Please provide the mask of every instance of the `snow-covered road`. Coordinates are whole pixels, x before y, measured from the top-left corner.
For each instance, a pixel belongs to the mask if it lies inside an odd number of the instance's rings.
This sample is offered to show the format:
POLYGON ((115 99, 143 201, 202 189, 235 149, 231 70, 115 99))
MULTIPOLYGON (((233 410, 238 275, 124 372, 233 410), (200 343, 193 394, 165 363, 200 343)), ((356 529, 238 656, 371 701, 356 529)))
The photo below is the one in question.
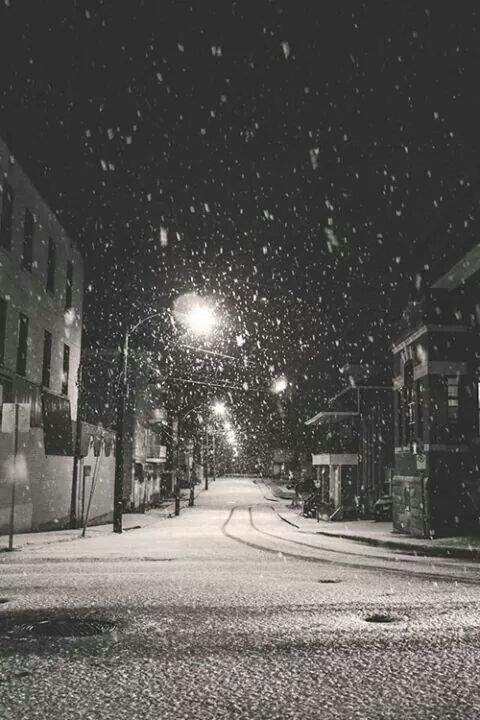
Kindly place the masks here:
POLYGON ((251 479, 219 480, 199 496, 196 507, 120 536, 111 534, 46 545, 34 545, 14 554, 2 554, 0 561, 0 597, 8 601, 0 606, 0 718, 281 718, 479 718, 480 706, 477 670, 480 659, 480 568, 476 563, 415 557, 332 538, 302 535, 280 519, 251 479), (18 628, 23 622, 69 617, 115 621, 116 631, 88 638, 20 638, 18 628), (384 615, 393 622, 367 622, 367 617, 384 615))

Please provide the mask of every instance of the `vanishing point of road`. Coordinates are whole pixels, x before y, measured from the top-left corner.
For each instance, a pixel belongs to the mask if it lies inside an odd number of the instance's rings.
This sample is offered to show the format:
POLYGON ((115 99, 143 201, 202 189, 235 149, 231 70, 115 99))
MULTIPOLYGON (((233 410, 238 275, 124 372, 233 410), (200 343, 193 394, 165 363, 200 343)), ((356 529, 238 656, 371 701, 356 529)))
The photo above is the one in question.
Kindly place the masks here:
POLYGON ((0 663, 0 719, 150 719, 213 718, 303 719, 318 718, 479 719, 480 713, 478 670, 480 663, 480 567, 478 563, 415 556, 298 531, 277 516, 275 503, 264 498, 261 485, 248 478, 219 479, 197 497, 196 506, 169 520, 151 515, 150 525, 121 535, 106 534, 45 545, 36 544, 0 556, 0 663), (71 619, 106 631, 84 637, 31 633, 31 627, 65 627, 71 619))

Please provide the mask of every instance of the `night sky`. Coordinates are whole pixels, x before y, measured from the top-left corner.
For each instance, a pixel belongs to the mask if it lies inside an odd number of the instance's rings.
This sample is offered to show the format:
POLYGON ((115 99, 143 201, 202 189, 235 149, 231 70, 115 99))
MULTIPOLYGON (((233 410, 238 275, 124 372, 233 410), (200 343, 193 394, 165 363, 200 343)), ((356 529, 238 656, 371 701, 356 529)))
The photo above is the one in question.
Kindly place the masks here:
POLYGON ((202 294, 218 297, 227 318, 219 348, 244 353, 259 371, 250 381, 262 383, 275 372, 285 371, 296 385, 291 396, 306 417, 340 386, 338 369, 347 361, 387 363, 396 320, 419 283, 419 274, 436 263, 436 238, 443 234, 446 217, 460 207, 459 234, 470 209, 461 200, 478 171, 480 112, 480 17, 475 3, 370 2, 231 2, 227 0, 131 2, 3 0, 0 15, 0 132, 9 137, 15 154, 84 253, 87 261, 86 325, 89 343, 116 344, 122 309, 168 302, 180 292, 194 288, 202 294), (241 349, 234 347, 237 335, 246 339, 241 349))

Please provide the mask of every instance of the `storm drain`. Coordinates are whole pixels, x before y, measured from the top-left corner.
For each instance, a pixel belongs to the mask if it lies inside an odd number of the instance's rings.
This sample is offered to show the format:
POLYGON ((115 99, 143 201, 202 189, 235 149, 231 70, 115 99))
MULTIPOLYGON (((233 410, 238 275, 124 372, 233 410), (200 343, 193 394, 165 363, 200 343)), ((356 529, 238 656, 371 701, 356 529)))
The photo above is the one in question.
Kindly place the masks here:
POLYGON ((341 582, 341 580, 337 579, 319 579, 317 582, 321 584, 336 584, 341 582))
POLYGON ((394 622, 398 620, 398 618, 392 615, 388 614, 376 613, 367 616, 363 619, 367 622, 376 623, 390 623, 394 622))
POLYGON ((0 605, 9 602, 9 599, 8 598, 0 597, 0 605))
POLYGON ((33 620, 29 622, 17 623, 11 622, 2 628, 4 634, 10 637, 21 638, 40 638, 44 637, 53 638, 64 638, 87 637, 104 634, 115 629, 115 623, 105 620, 80 619, 76 618, 65 618, 63 619, 55 619, 33 620))

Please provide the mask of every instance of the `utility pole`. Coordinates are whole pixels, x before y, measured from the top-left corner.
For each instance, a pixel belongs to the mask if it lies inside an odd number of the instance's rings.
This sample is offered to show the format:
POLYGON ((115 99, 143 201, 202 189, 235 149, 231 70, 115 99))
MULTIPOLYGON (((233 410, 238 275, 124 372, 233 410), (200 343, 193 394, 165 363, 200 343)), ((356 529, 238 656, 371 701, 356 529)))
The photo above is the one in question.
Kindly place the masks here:
POLYGON ((208 420, 205 425, 205 439, 204 460, 205 490, 208 490, 208 474, 209 470, 208 455, 208 420))
POLYGON ((14 441, 12 471, 12 482, 11 503, 8 550, 13 551, 14 524, 15 516, 16 488, 17 461, 18 447, 19 423, 19 405, 16 401, 14 411, 14 441))
POLYGON ((121 372, 118 403, 117 410, 117 429, 115 451, 115 469, 114 492, 113 523, 113 529, 115 533, 122 533, 123 511, 124 458, 125 419, 128 393, 128 364, 129 334, 127 329, 125 332, 121 362, 121 372))
POLYGON ((216 479, 216 440, 215 425, 213 425, 212 430, 212 480, 215 481, 216 479))
POLYGON ((77 497, 79 481, 78 475, 79 471, 79 465, 81 450, 81 427, 80 408, 82 392, 83 368, 83 360, 81 358, 77 374, 77 386, 78 390, 77 401, 77 411, 75 435, 74 446, 73 471, 72 482, 72 491, 70 517, 70 528, 75 529, 77 525, 77 497))

